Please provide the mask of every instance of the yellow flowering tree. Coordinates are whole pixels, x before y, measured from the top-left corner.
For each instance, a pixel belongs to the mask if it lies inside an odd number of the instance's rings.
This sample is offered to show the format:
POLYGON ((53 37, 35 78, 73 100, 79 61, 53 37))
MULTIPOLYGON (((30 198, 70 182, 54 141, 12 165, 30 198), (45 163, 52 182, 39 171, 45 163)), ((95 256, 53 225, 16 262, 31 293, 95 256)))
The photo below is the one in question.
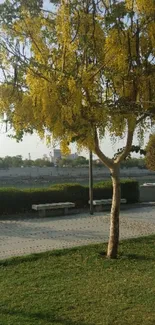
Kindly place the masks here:
POLYGON ((67 150, 68 143, 76 141, 79 147, 87 148, 93 151, 110 170, 113 186, 113 196, 110 223, 110 233, 107 254, 108 258, 116 258, 118 253, 119 233, 119 217, 121 193, 120 188, 120 178, 119 174, 120 164, 129 154, 132 144, 134 133, 137 129, 141 138, 149 120, 154 114, 155 78, 154 60, 155 50, 155 5, 153 0, 149 0, 149 7, 147 0, 102 1, 90 0, 85 1, 75 0, 53 1, 53 12, 44 9, 39 1, 9 0, 1 8, 1 66, 4 77, 1 86, 0 110, 8 115, 17 134, 22 130, 28 131, 34 129, 43 137, 46 131, 55 139, 59 139, 63 149, 67 150), (104 138, 106 130, 110 133, 113 138, 126 136, 126 144, 121 153, 111 159, 105 155, 100 145, 100 140, 104 138))

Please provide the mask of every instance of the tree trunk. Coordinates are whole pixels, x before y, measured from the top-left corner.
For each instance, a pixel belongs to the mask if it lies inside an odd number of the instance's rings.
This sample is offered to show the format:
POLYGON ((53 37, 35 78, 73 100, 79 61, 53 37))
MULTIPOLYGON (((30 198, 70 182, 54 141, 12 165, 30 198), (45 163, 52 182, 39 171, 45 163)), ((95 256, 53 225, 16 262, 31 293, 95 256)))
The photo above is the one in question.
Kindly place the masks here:
POLYGON ((110 224, 110 231, 108 247, 107 253, 107 257, 110 258, 117 258, 118 247, 119 241, 119 222, 120 204, 121 194, 120 181, 120 177, 119 172, 120 166, 118 165, 111 169, 111 174, 113 189, 112 205, 111 209, 110 224))

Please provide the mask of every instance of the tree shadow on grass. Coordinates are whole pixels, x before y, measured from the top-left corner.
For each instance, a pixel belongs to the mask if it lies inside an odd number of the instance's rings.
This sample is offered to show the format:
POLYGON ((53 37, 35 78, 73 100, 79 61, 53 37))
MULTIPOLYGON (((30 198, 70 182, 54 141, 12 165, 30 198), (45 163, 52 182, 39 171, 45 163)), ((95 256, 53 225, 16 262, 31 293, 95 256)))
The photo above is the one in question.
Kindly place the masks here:
POLYGON ((80 320, 75 321, 61 317, 57 316, 53 310, 51 310, 51 312, 44 313, 42 312, 34 312, 36 313, 21 311, 23 310, 14 310, 3 308, 1 310, 1 315, 5 316, 5 314, 8 318, 9 314, 11 316, 18 316, 22 318, 24 321, 24 317, 26 319, 30 319, 30 321, 36 321, 36 324, 37 325, 39 320, 42 320, 48 323, 44 323, 46 324, 54 324, 71 325, 93 325, 95 324, 86 322, 82 321, 78 321, 80 320))
POLYGON ((142 261, 155 261, 155 257, 151 256, 153 257, 149 256, 136 254, 125 254, 121 253, 119 257, 121 258, 119 259, 121 259, 125 258, 123 259, 142 261))
POLYGON ((109 261, 120 260, 118 259, 122 260, 121 259, 142 261, 155 261, 155 255, 154 257, 152 256, 143 255, 135 254, 130 254, 120 253, 117 257, 116 259, 111 259, 107 258, 106 253, 105 251, 101 251, 100 253, 99 251, 99 257, 100 257, 108 261, 109 259, 109 261))

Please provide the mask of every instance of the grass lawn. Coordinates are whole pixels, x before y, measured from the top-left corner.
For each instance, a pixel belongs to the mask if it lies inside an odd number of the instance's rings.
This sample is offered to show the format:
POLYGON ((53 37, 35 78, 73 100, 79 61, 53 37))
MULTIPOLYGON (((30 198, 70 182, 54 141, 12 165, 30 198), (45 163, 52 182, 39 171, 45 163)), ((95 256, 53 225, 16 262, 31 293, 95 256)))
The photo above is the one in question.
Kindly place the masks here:
POLYGON ((0 325, 104 325, 144 325, 155 324, 155 236, 125 241, 120 243, 120 252, 118 260, 107 260, 99 253, 107 247, 104 245, 96 245, 73 249, 57 251, 8 260, 0 263, 0 325))

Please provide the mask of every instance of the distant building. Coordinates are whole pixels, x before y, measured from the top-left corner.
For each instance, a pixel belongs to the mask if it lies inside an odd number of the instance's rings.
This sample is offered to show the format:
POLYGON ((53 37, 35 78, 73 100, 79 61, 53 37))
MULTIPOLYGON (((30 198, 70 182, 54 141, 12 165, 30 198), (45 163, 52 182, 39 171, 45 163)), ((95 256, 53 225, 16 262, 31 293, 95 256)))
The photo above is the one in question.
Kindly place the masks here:
POLYGON ((50 161, 50 158, 46 155, 48 154, 44 154, 43 156, 43 160, 48 161, 50 161))
POLYGON ((61 154, 61 150, 59 149, 54 149, 53 152, 53 162, 55 165, 58 161, 59 160, 60 160, 62 155, 61 154))
POLYGON ((78 158, 78 154, 76 153, 72 153, 66 157, 68 158, 66 159, 70 159, 73 160, 78 158))

